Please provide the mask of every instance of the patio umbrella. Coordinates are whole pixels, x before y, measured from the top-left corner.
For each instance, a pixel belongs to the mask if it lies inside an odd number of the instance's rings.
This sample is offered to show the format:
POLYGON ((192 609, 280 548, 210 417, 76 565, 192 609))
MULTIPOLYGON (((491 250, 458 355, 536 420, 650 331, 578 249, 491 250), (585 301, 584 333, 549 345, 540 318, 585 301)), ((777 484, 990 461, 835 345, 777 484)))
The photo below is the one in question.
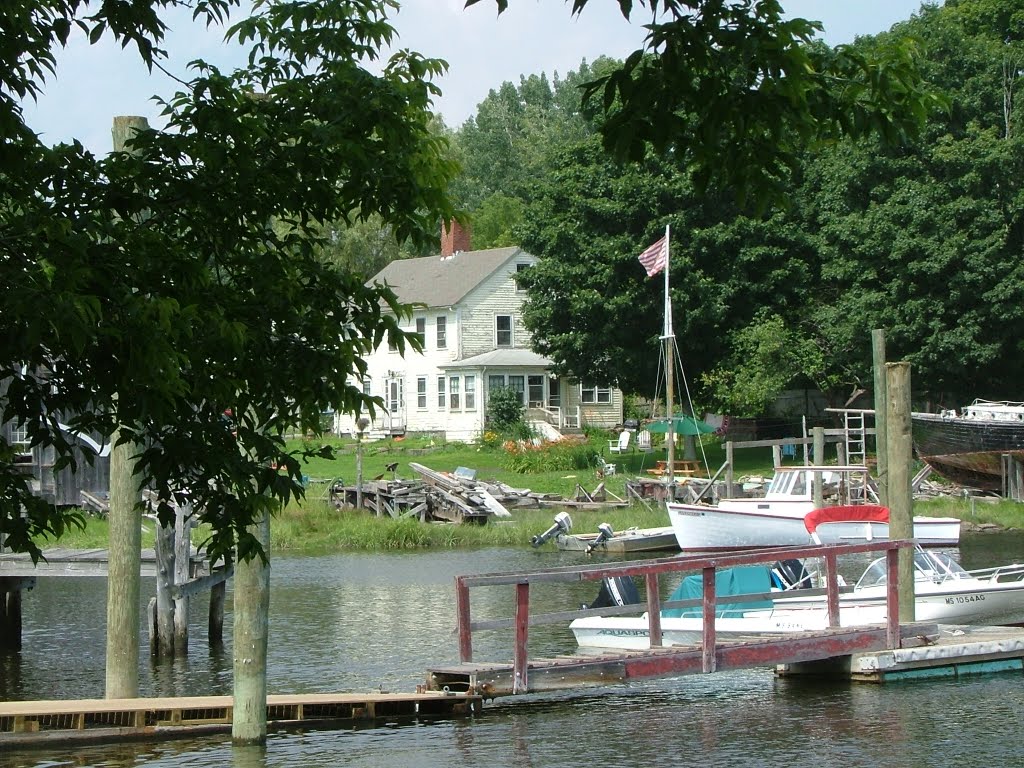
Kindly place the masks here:
MULTIPOLYGON (((714 433, 715 427, 686 414, 677 414, 672 420, 673 432, 678 435, 693 435, 714 433)), ((652 433, 667 433, 669 429, 670 419, 660 419, 643 426, 652 433)))

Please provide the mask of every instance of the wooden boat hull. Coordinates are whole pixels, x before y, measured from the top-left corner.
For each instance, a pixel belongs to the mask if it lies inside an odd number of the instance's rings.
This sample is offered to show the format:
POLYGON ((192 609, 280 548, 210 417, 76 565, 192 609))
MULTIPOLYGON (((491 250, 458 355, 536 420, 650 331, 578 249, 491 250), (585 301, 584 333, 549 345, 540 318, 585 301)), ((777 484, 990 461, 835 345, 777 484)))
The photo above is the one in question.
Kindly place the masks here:
MULTIPOLYGON (((678 551, 679 547, 673 527, 626 530, 597 545, 595 551, 614 553, 648 552, 655 551, 678 551)), ((555 542, 558 549, 568 551, 584 551, 595 542, 599 534, 576 534, 556 536, 555 542)))
POLYGON ((936 414, 914 413, 912 419, 914 447, 919 457, 941 474, 956 483, 991 490, 1000 490, 1002 485, 1002 454, 1009 454, 1020 460, 1024 460, 1024 422, 976 419, 936 414))

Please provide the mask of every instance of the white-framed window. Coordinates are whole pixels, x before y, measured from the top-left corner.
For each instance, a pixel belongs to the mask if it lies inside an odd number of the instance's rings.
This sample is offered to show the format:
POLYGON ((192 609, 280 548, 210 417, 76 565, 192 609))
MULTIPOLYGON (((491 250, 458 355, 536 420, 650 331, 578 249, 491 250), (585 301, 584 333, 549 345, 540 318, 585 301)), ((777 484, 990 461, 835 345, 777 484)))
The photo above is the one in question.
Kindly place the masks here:
POLYGON ((417 408, 423 410, 427 408, 427 377, 417 377, 417 408))
POLYGON ((29 438, 27 425, 22 424, 21 426, 12 426, 10 434, 10 439, 11 445, 16 455, 16 460, 20 463, 26 463, 26 457, 31 457, 32 451, 29 438))
POLYGON ((425 348, 426 344, 426 317, 417 317, 415 320, 416 334, 419 338, 421 343, 425 348))
POLYGON ((473 410, 476 408, 475 401, 476 390, 475 383, 475 375, 466 375, 464 378, 464 394, 465 408, 468 410, 473 410))
POLYGON ((544 403, 544 375, 528 375, 528 403, 529 407, 543 407, 544 403))
POLYGON ((436 326, 436 345, 437 349, 445 349, 447 346, 447 319, 445 315, 436 316, 435 322, 436 326))
POLYGON ((611 403, 611 388, 597 385, 591 385, 581 384, 581 402, 585 404, 606 404, 611 403))
POLYGON ((488 375, 488 391, 493 391, 505 387, 505 375, 488 375))
POLYGON ((361 385, 362 391, 364 395, 371 396, 371 377, 367 377, 362 380, 361 385))
POLYGON ((446 408, 446 376, 437 376, 437 383, 438 408, 442 410, 446 408))
POLYGON ((525 376, 521 375, 508 375, 508 388, 512 389, 518 394, 520 403, 525 405, 525 376))
POLYGON ((514 342, 513 333, 513 319, 511 315, 495 315, 495 343, 496 347, 512 347, 514 342))
POLYGON ((454 376, 449 378, 449 410, 461 410, 460 385, 460 377, 454 376))

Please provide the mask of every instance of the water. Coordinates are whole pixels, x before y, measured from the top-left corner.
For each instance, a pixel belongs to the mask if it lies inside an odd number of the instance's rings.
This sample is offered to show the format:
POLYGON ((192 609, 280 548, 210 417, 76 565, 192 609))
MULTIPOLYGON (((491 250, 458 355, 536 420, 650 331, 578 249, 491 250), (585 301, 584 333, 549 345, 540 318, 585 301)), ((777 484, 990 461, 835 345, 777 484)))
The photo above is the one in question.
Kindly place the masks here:
MULTIPOLYGON (((145 766, 265 768, 273 766, 494 766, 707 765, 842 767, 908 765, 1007 766, 1021 763, 1024 749, 1018 741, 1024 719, 1024 689, 1017 674, 879 686, 813 683, 776 679, 769 670, 650 681, 577 694, 545 695, 490 703, 478 719, 414 723, 386 728, 271 734, 265 748, 233 748, 227 736, 164 742, 0 752, 0 766, 145 766)), ((477 551, 277 557, 273 560, 269 684, 271 692, 414 690, 428 667, 457 661, 453 576, 579 563, 581 554, 493 548, 477 551)), ((44 579, 25 598, 25 646, 20 654, 0 656, 0 699, 101 697, 103 690, 105 583, 102 579, 44 579)), ((195 601, 189 657, 169 664, 140 663, 142 696, 231 693, 230 615, 225 618, 227 648, 213 653, 205 643, 205 601, 195 601)), ((1024 560, 1024 534, 1001 533, 964 537, 961 562, 968 568, 1024 560)), ((531 589, 535 610, 558 610, 593 598, 594 588, 586 584, 531 589)), ((513 602, 510 588, 474 590, 472 611, 477 619, 511 615, 513 602)), ((571 653, 576 645, 565 626, 531 628, 531 654, 571 653)), ((511 632, 492 632, 473 637, 477 660, 506 660, 511 657, 511 632)))

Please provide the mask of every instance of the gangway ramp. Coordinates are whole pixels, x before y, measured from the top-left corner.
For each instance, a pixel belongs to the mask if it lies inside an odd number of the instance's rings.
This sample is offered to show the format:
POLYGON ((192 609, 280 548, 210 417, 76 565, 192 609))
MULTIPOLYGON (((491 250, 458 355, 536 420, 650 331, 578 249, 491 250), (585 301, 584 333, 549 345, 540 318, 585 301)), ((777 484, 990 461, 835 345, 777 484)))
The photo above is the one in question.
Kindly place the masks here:
POLYGON ((456 577, 456 588, 459 664, 429 668, 425 688, 431 690, 460 691, 492 697, 615 683, 646 677, 675 676, 815 661, 930 642, 939 633, 936 624, 899 623, 897 551, 913 546, 913 541, 874 541, 865 543, 764 549, 731 554, 685 556, 623 563, 588 564, 530 571, 456 577), (824 594, 828 608, 829 628, 821 631, 779 634, 743 642, 717 640, 714 619, 718 603, 770 599, 772 593, 732 595, 719 599, 715 592, 717 569, 811 557, 824 559, 823 589, 801 591, 804 595, 824 594), (651 648, 644 651, 587 653, 548 659, 529 659, 529 627, 543 624, 566 623, 579 616, 638 614, 646 611, 651 648), (883 551, 887 560, 888 579, 886 624, 840 628, 837 558, 843 555, 883 551), (530 615, 530 587, 625 576, 644 582, 646 595, 641 604, 530 615), (699 606, 703 612, 702 642, 695 646, 662 647, 661 609, 699 606), (509 618, 473 620, 470 610, 470 589, 487 587, 515 589, 515 614, 509 618), (472 638, 474 631, 514 629, 512 661, 481 662, 473 656, 472 638), (703 573, 703 598, 660 602, 660 577, 678 575, 691 570, 703 573))

